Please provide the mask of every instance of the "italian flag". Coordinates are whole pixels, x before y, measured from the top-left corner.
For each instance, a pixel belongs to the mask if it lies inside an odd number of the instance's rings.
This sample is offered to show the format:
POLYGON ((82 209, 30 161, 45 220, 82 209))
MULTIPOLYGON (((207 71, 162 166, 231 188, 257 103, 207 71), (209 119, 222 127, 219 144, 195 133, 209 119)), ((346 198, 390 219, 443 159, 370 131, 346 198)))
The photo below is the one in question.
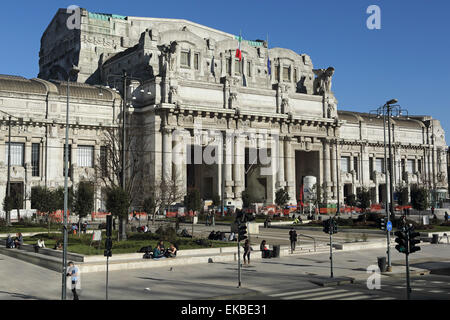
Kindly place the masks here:
POLYGON ((240 62, 242 60, 241 43, 242 39, 241 34, 238 39, 238 48, 236 49, 236 53, 235 57, 239 59, 240 62))

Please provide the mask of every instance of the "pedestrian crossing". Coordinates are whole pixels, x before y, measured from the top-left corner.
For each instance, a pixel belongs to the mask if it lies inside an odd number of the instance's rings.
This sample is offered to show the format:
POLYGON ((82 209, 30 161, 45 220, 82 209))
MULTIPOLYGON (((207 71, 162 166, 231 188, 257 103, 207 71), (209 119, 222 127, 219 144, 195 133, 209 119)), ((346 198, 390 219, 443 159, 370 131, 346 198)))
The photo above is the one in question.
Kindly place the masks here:
POLYGON ((316 288, 293 291, 271 294, 269 296, 275 299, 288 300, 395 300, 394 297, 383 297, 373 294, 366 292, 357 291, 348 289, 344 289, 337 287, 319 287, 321 288, 316 288))

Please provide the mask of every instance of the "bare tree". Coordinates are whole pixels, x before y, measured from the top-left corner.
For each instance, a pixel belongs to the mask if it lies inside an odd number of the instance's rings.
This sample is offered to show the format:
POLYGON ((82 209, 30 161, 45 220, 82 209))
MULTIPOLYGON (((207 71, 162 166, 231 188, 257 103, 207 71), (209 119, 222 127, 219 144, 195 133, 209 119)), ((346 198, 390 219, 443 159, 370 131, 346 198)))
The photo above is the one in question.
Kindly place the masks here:
POLYGON ((166 180, 162 179, 162 180, 156 182, 154 186, 145 186, 149 189, 144 193, 150 195, 144 201, 143 207, 144 207, 148 214, 152 216, 152 223, 155 224, 156 213, 160 210, 168 210, 171 205, 181 201, 184 195, 183 188, 180 187, 182 182, 173 179, 171 180, 166 180))
MULTIPOLYGON (((148 182, 146 179, 140 179, 144 170, 144 164, 146 157, 147 150, 143 137, 143 129, 138 125, 126 126, 125 154, 126 154, 124 166, 125 182, 125 186, 124 190, 129 198, 131 206, 142 203, 146 186, 148 182)), ((103 130, 102 144, 98 160, 95 165, 96 179, 102 188, 112 189, 117 187, 122 188, 122 149, 123 141, 121 128, 117 127, 110 127, 103 130)), ((126 228, 128 219, 124 217, 119 217, 119 239, 126 240, 126 228)))

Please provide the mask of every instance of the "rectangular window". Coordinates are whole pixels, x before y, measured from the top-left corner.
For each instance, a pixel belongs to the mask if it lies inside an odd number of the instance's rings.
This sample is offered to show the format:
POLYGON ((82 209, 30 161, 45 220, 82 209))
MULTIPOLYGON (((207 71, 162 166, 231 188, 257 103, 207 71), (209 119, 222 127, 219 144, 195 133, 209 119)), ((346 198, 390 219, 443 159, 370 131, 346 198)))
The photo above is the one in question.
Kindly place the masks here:
MULTIPOLYGON (((24 162, 24 143, 11 143, 11 148, 10 146, 11 152, 10 166, 23 166, 24 162)), ((6 159, 5 163, 8 164, 8 152, 9 148, 8 147, 9 143, 7 142, 5 147, 6 151, 5 153, 6 155, 6 159)))
POLYGON ((353 170, 354 170, 356 175, 356 179, 358 179, 358 157, 355 156, 353 160, 353 166, 354 164, 353 170))
POLYGON ((422 160, 419 159, 418 162, 418 172, 421 173, 422 173, 422 160))
POLYGON ((188 51, 181 51, 181 55, 180 64, 182 67, 186 67, 189 68, 190 66, 190 55, 188 51))
POLYGON ((81 167, 93 167, 93 161, 94 147, 92 146, 78 146, 78 166, 81 167))
POLYGON ((249 60, 247 63, 247 76, 251 77, 251 64, 249 60))
MULTIPOLYGON (((72 147, 69 143, 68 148, 68 176, 70 179, 71 175, 71 164, 72 152, 72 147)), ((66 151, 65 144, 63 144, 63 176, 65 176, 65 161, 66 151)))
POLYGON ((290 67, 283 67, 283 81, 289 82, 290 80, 290 67))
POLYGON ((297 83, 298 81, 297 73, 297 69, 294 69, 294 82, 297 83))
POLYGON ((229 75, 231 75, 231 58, 227 58, 226 63, 226 73, 229 75))
POLYGON ((107 160, 108 162, 107 153, 107 147, 105 146, 101 146, 100 151, 100 163, 102 175, 104 177, 106 177, 108 173, 107 166, 107 160))
POLYGON ((379 173, 385 173, 384 166, 384 159, 382 158, 376 158, 376 171, 379 173))
POLYGON ((407 160, 407 171, 410 173, 414 173, 414 160, 407 160))
POLYGON ((199 70, 199 55, 200 54, 196 53, 194 55, 194 68, 195 70, 199 70))
POLYGON ((275 80, 279 81, 279 66, 275 66, 274 69, 274 74, 275 80))
POLYGON ((32 145, 31 158, 32 172, 32 176, 34 176, 35 177, 40 175, 40 144, 38 143, 33 143, 32 145))
POLYGON ((341 157, 341 172, 347 173, 350 172, 350 157, 344 156, 346 157, 341 157))
POLYGON ((237 60, 235 60, 235 68, 234 73, 237 75, 241 74, 241 61, 237 60))

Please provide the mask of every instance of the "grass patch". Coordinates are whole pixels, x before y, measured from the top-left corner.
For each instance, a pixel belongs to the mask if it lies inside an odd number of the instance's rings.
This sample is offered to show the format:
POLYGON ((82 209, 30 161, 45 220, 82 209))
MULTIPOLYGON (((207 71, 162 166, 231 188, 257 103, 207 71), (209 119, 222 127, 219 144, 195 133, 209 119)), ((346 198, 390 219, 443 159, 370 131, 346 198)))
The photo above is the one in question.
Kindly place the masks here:
MULTIPOLYGON (((130 253, 135 253, 141 248, 145 246, 151 246, 154 248, 159 240, 159 237, 155 234, 129 233, 127 241, 115 241, 117 238, 117 232, 114 232, 112 239, 113 239, 113 254, 130 253)), ((103 255, 104 251, 106 234, 102 232, 102 240, 99 247, 97 242, 91 245, 92 234, 68 235, 68 251, 74 253, 85 255, 103 255)), ((225 242, 221 241, 203 240, 200 244, 195 241, 199 239, 183 238, 177 237, 175 241, 180 250, 190 249, 213 248, 232 246, 236 246, 236 242, 225 242)), ((53 248, 57 241, 62 241, 62 235, 54 233, 37 235, 30 237, 24 237, 24 242, 27 244, 35 244, 39 238, 43 239, 47 248, 53 248)), ((168 241, 164 241, 166 248, 169 246, 170 242, 168 241)))
MULTIPOLYGON (((10 226, 0 226, 0 233, 9 233, 14 234, 19 232, 23 233, 30 232, 48 232, 48 225, 46 224, 24 223, 12 223, 12 225, 10 226)), ((50 230, 53 231, 59 231, 61 230, 61 226, 57 225, 52 225, 50 230)))
POLYGON ((432 226, 432 228, 430 229, 421 228, 420 226, 416 228, 416 231, 421 232, 425 232, 429 233, 436 232, 449 232, 450 234, 450 226, 443 226, 437 225, 439 226, 432 226))

